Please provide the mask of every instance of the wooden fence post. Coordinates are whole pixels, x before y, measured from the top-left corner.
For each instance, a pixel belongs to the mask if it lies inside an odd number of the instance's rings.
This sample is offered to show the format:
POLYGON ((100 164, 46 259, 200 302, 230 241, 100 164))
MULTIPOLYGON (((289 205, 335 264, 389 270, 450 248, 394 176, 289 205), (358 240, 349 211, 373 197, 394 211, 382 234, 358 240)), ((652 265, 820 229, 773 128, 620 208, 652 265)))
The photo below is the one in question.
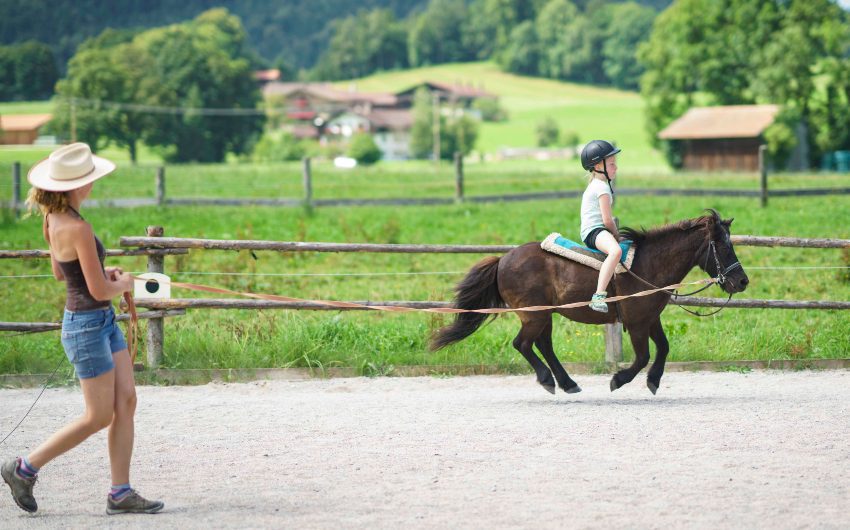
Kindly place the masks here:
MULTIPOLYGON (((622 335, 623 325, 619 321, 612 324, 606 324, 604 333, 606 346, 605 355, 606 364, 612 364, 622 362, 623 358, 622 335)), ((619 220, 615 216, 614 222, 619 228, 619 220)))
POLYGON ((15 217, 18 218, 21 201, 21 163, 17 161, 13 163, 12 172, 12 193, 11 204, 15 217))
MULTIPOLYGON (((161 361, 163 354, 164 330, 164 318, 153 318, 148 321, 147 330, 147 359, 149 368, 154 369, 158 367, 161 361)), ((148 255, 147 272, 164 273, 164 255, 148 255)), ((149 237, 162 237, 164 234, 164 229, 160 226, 148 226, 145 234, 149 237)))
POLYGON ((459 152, 454 152, 455 184, 455 198, 456 202, 463 202, 464 198, 464 186, 463 163, 463 155, 459 152))
POLYGON ((164 206, 165 204, 166 191, 165 176, 165 166, 161 166, 157 168, 156 175, 156 204, 159 206, 164 206))
POLYGON ((312 186, 311 163, 310 157, 304 157, 302 160, 302 171, 304 191, 305 200, 305 204, 308 208, 312 206, 312 186))
POLYGON ((766 207, 768 202, 768 187, 767 176, 766 153, 767 145, 760 145, 758 152, 758 161, 760 173, 761 203, 761 207, 766 207))

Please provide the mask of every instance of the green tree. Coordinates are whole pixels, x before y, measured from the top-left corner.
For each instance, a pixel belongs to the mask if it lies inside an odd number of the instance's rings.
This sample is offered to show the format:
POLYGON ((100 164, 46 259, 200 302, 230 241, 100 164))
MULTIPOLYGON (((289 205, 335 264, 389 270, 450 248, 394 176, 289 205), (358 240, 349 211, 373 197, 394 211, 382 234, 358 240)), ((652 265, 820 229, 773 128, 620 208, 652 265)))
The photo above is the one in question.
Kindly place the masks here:
POLYGON ((414 158, 428 158, 431 154, 434 146, 433 139, 433 129, 434 117, 432 97, 429 91, 423 87, 418 89, 414 95, 414 100, 412 109, 413 117, 413 122, 411 132, 410 149, 414 158))
POLYGON ((526 20, 515 27, 511 34, 509 43, 499 56, 500 61, 504 70, 514 73, 526 75, 535 75, 539 73, 540 59, 540 49, 534 25, 531 21, 526 20))
POLYGON ((377 9, 370 11, 362 11, 356 15, 334 22, 333 27, 333 37, 328 48, 320 58, 310 76, 319 79, 343 79, 363 76, 378 70, 387 70, 407 67, 407 33, 403 24, 397 21, 391 11, 384 9, 377 9))
POLYGON ((559 127, 553 118, 548 117, 537 124, 536 130, 537 146, 544 147, 558 145, 560 133, 559 127))
POLYGON ((262 129, 264 117, 254 112, 258 107, 260 96, 251 76, 251 67, 245 55, 245 36, 238 19, 223 9, 213 9, 186 23, 147 31, 139 35, 134 41, 144 47, 154 60, 152 74, 161 86, 156 98, 158 105, 188 109, 245 109, 245 113, 222 115, 199 110, 190 110, 175 114, 156 114, 143 136, 147 144, 164 147, 167 159, 178 161, 220 162, 227 153, 241 154, 246 152, 262 129))
POLYGON ((653 9, 642 6, 634 2, 627 2, 622 4, 615 4, 610 7, 611 15, 602 51, 603 57, 603 67, 606 77, 614 86, 629 90, 635 90, 639 88, 640 77, 644 71, 643 66, 637 59, 636 52, 638 45, 648 39, 656 13, 653 9))
POLYGON ((475 58, 475 50, 468 49, 464 40, 463 33, 464 24, 469 14, 464 0, 431 0, 424 12, 413 21, 409 36, 408 45, 410 64, 413 66, 470 60, 475 58))
POLYGON ((441 131, 441 149, 440 154, 442 159, 452 160, 454 156, 454 152, 458 152, 465 156, 471 153, 474 147, 478 137, 478 121, 465 115, 463 115, 448 123, 443 120, 443 125, 441 131))
POLYGON ((373 164, 381 159, 382 153, 371 135, 367 133, 358 133, 352 137, 348 152, 349 156, 355 159, 359 164, 368 165, 373 164))
POLYGON ((579 47, 584 20, 574 3, 569 0, 551 0, 542 9, 537 17, 536 26, 541 54, 539 73, 545 76, 556 79, 568 79, 572 52, 579 47))
MULTIPOLYGON (((716 2, 709 0, 679 0, 657 18, 649 41, 639 49, 639 58, 647 68, 640 85, 646 103, 649 131, 654 141, 658 131, 697 101, 702 105, 721 104, 776 103, 795 110, 808 130, 813 159, 819 156, 826 138, 843 138, 847 129, 846 122, 831 121, 829 114, 841 116, 845 113, 846 61, 850 40, 848 33, 848 15, 830 0, 765 0, 716 2)), ((781 134, 776 129, 771 134, 775 137, 788 137, 788 130, 781 134)))

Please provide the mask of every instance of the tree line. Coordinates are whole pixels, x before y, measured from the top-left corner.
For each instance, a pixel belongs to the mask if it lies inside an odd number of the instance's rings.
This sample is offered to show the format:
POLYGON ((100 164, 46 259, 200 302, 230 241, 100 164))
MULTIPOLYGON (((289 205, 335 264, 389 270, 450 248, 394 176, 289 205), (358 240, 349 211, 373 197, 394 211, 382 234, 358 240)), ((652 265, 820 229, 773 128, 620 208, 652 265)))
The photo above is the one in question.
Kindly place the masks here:
POLYGON ((54 55, 49 46, 34 40, 30 40, 22 43, 8 46, 0 46, 0 101, 16 101, 41 100, 49 98, 54 93, 54 86, 58 78, 59 73, 54 55))
POLYGON ((333 36, 327 48, 309 74, 312 79, 333 80, 364 76, 377 70, 396 69, 452 62, 494 60, 509 72, 577 82, 611 85, 626 89, 637 89, 644 68, 634 57, 637 46, 648 39, 657 10, 637 2, 611 2, 603 0, 430 0, 424 10, 405 19, 397 19, 390 9, 364 10, 333 23, 333 36))

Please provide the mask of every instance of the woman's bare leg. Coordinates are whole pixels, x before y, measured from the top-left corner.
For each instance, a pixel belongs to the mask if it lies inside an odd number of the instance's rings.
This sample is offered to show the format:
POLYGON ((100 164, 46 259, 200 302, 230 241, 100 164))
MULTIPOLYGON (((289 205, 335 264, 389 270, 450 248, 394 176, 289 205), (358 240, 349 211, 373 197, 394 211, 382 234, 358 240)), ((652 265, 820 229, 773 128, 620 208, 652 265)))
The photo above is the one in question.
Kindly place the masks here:
POLYGON ((134 417, 136 406, 136 396, 132 362, 126 349, 112 355, 115 363, 114 394, 114 414, 109 428, 108 439, 109 452, 112 480, 112 484, 128 484, 130 463, 134 444, 134 417))
POLYGON ((93 434, 109 426, 112 421, 115 386, 115 369, 93 378, 81 379, 80 383, 85 403, 85 411, 82 416, 59 430, 28 455, 29 462, 37 468, 41 468, 52 460, 80 444, 93 434))

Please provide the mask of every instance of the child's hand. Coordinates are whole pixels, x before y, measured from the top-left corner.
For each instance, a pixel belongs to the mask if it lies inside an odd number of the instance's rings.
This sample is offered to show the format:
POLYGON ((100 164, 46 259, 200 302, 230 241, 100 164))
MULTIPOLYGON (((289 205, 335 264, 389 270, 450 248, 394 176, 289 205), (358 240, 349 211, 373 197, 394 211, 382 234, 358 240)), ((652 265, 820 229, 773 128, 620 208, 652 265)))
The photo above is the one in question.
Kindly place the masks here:
POLYGON ((118 275, 124 272, 120 267, 105 267, 104 271, 105 271, 107 278, 111 281, 117 281, 118 275))

